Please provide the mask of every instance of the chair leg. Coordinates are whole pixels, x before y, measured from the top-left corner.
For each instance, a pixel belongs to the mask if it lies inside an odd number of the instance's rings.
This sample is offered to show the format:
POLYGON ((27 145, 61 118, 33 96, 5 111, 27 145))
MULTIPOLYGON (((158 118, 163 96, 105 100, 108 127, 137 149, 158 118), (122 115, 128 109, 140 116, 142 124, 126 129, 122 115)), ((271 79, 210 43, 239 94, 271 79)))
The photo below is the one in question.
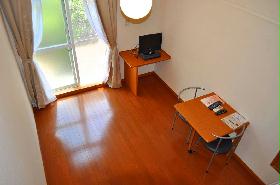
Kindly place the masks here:
POLYGON ((198 146, 199 142, 201 142, 202 138, 200 135, 199 137, 195 143, 195 146, 198 146))
POLYGON ((225 165, 226 164, 227 166, 235 150, 233 148, 228 154, 226 161, 225 165))
POLYGON ((192 151, 192 152, 196 152, 196 150, 198 146, 199 142, 201 142, 202 138, 202 137, 199 136, 199 137, 194 144, 192 151))
POLYGON ((189 124, 189 132, 187 138, 186 143, 189 143, 189 139, 190 140, 193 129, 189 124))
POLYGON ((177 118, 177 112, 175 111, 173 120, 172 125, 172 129, 173 131, 175 127, 175 123, 177 118))
POLYGON ((208 165, 206 171, 207 174, 209 169, 210 167, 210 166, 212 163, 214 158, 217 153, 219 147, 222 141, 222 139, 220 138, 216 148, 214 152, 208 165))
POLYGON ((208 164, 206 171, 207 174, 208 172, 208 171, 211 165, 216 154, 215 152, 214 152, 208 164))

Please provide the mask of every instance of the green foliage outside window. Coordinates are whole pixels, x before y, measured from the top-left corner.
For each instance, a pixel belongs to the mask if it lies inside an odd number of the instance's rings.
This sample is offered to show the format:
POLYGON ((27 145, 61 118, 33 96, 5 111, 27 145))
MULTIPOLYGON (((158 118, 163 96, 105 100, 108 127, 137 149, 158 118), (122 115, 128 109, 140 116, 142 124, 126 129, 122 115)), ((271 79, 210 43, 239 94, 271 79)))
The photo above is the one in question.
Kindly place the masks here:
MULTIPOLYGON (((42 0, 42 4, 43 26, 43 36, 42 41, 39 48, 46 47, 65 43, 67 42, 65 30, 66 30, 63 12, 63 8, 61 0, 42 0)), ((71 17, 74 40, 77 42, 86 39, 96 39, 96 35, 87 19, 84 8, 83 0, 68 0, 71 13, 71 17)))
POLYGON ((73 28, 73 32, 75 40, 80 40, 85 38, 92 37, 95 35, 92 29, 90 24, 87 19, 84 8, 84 4, 83 0, 71 0, 70 4, 71 12, 71 16, 73 28))

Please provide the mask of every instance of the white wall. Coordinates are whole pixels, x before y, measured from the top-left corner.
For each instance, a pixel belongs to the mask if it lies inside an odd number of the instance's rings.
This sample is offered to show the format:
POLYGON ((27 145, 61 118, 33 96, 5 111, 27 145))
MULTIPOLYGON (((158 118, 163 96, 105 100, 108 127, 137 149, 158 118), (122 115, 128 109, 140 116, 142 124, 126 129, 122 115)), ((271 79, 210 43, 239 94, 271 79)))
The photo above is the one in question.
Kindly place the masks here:
POLYGON ((38 141, 33 113, 30 105, 16 64, 14 55, 13 55, 3 24, 1 16, 0 18, 0 84, 1 88, 0 93, 0 185, 44 185, 46 184, 42 161, 38 141))
MULTIPOLYGON (((125 19, 121 13, 121 11, 119 7, 118 10, 118 41, 118 46, 120 51, 122 50, 126 50, 134 48, 138 43, 138 37, 142 35, 154 33, 161 32, 160 27, 160 21, 162 20, 160 16, 160 1, 156 0, 154 2, 152 10, 151 15, 146 21, 140 24, 138 24, 128 23, 125 19)), ((154 64, 150 65, 139 68, 139 74, 141 74, 149 72, 154 70, 154 64)), ((121 63, 122 79, 123 77, 123 61, 121 58, 121 63)))
POLYGON ((176 92, 186 86, 197 85, 207 87, 210 91, 214 91, 222 97, 242 114, 250 120, 250 125, 245 134, 236 152, 247 165, 266 183, 270 183, 278 181, 278 173, 269 165, 279 149, 279 61, 279 21, 278 17, 279 13, 279 0, 216 0, 161 0, 162 8, 161 17, 164 21, 162 27, 164 37, 163 42, 163 48, 167 50, 172 57, 171 62, 157 64, 155 68, 158 75, 176 92))

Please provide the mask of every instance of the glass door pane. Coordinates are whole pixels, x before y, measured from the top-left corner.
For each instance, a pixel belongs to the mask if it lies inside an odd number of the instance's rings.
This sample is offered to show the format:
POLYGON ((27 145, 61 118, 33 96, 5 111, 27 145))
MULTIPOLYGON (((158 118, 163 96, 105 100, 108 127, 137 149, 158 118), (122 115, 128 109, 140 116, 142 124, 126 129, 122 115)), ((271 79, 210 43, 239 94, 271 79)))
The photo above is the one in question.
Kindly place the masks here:
POLYGON ((106 44, 98 38, 96 34, 92 28, 87 18, 84 6, 84 0, 69 0, 69 4, 71 19, 73 34, 73 39, 74 41, 77 60, 79 73, 80 83, 81 86, 95 85, 103 83, 106 79, 108 75, 108 67, 107 58, 108 48, 106 44))
POLYGON ((74 76, 73 75, 73 71, 71 63, 69 51, 65 48, 59 49, 53 49, 42 51, 37 52, 34 57, 41 67, 43 71, 46 75, 46 77, 50 84, 52 88, 53 89, 57 89, 75 84, 74 76))
POLYGON ((65 22, 64 9, 63 4, 61 0, 42 0, 43 27, 43 37, 38 50, 34 56, 35 60, 38 62, 44 73, 52 88, 56 90, 71 86, 76 86, 77 83, 75 69, 73 62, 72 48, 68 38, 68 30, 67 25, 65 22))
POLYGON ((66 30, 65 25, 65 23, 62 9, 62 5, 60 0, 42 0, 42 5, 43 25, 43 34, 42 41, 40 44, 40 48, 48 47, 50 46, 62 44, 66 44, 68 43, 65 30, 66 30))

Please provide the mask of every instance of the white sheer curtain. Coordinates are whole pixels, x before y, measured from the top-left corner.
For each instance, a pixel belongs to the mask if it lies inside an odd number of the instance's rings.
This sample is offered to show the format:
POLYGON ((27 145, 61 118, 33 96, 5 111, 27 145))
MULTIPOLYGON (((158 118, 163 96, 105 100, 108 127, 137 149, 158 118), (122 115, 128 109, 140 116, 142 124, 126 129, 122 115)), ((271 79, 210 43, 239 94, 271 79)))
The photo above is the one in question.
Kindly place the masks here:
MULTIPOLYGON (((47 80, 44 73, 39 65, 36 61, 33 61, 34 65, 34 73, 36 73, 34 76, 35 85, 37 101, 37 105, 40 109, 44 107, 48 104, 56 100, 56 98, 52 90, 50 85, 47 80)), ((43 30, 42 6, 41 0, 32 0, 32 19, 33 35, 34 53, 36 52, 42 40, 43 30)))
POLYGON ((84 7, 86 14, 88 20, 92 28, 97 35, 97 37, 103 41, 108 47, 108 49, 106 53, 106 59, 108 60, 103 62, 107 62, 106 68, 107 72, 105 79, 104 78, 103 82, 107 82, 109 75, 110 68, 109 67, 109 58, 110 52, 109 48, 110 46, 101 21, 100 17, 98 13, 97 5, 96 4, 96 0, 84 0, 84 7))
POLYGON ((121 86, 121 78, 120 65, 118 49, 117 44, 117 11, 119 6, 118 5, 118 0, 95 0, 97 8, 98 15, 99 15, 102 22, 103 28, 107 37, 108 42, 110 46, 110 51, 108 63, 110 68, 109 71, 109 75, 107 83, 111 88, 120 88, 121 86))
POLYGON ((100 17, 98 13, 98 11, 97 7, 96 0, 84 0, 84 4, 86 15, 91 25, 91 26, 99 38, 102 40, 109 46, 108 40, 104 30, 103 27, 100 17))

